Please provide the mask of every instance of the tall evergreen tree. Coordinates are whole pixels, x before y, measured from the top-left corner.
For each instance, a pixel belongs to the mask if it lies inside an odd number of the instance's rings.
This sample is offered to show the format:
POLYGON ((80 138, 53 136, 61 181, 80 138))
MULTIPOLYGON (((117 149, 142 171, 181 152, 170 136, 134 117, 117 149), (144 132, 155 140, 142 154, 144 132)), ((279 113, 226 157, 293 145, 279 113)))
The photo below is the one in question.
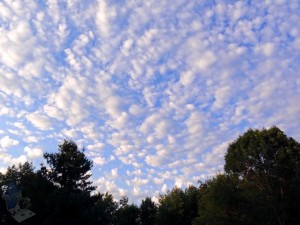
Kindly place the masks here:
POLYGON ((71 224, 75 225, 86 224, 97 224, 98 219, 94 212, 95 206, 97 199, 95 198, 91 198, 90 192, 96 188, 92 186, 92 183, 89 179, 91 175, 89 172, 93 166, 92 161, 88 160, 84 153, 84 149, 79 149, 76 143, 70 140, 64 140, 64 142, 59 145, 58 153, 45 153, 44 157, 51 169, 46 169, 46 167, 41 168, 40 173, 50 181, 57 185, 58 189, 51 193, 51 199, 48 203, 47 208, 53 209, 43 223, 48 224, 71 224))
POLYGON ((79 150, 77 144, 70 140, 65 140, 59 147, 59 153, 45 153, 44 157, 51 168, 47 175, 51 181, 58 184, 63 188, 70 191, 79 190, 85 191, 89 192, 95 189, 91 184, 93 183, 88 180, 91 176, 88 172, 90 171, 93 165, 92 161, 87 159, 84 153, 84 149, 79 150))

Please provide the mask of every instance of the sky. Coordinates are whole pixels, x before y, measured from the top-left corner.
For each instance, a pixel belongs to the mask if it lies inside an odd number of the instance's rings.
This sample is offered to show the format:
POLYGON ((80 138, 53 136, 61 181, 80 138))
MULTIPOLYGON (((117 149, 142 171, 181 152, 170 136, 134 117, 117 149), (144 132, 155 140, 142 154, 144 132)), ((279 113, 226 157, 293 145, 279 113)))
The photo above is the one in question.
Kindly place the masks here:
POLYGON ((57 152, 59 143, 66 139, 71 139, 86 149, 85 154, 93 162, 92 179, 100 192, 109 192, 117 199, 126 195, 133 202, 139 202, 147 196, 157 197, 176 186, 184 188, 191 184, 197 185, 199 180, 204 181, 223 171, 224 157, 228 144, 250 128, 259 129, 277 126, 288 135, 300 141, 300 25, 300 0, 262 0, 258 1, 244 0, 240 1, 226 0, 215 1, 207 0, 146 0, 91 0, 87 1, 73 0, 0 0, 0 171, 4 172, 8 166, 29 161, 38 169, 45 152, 57 152))

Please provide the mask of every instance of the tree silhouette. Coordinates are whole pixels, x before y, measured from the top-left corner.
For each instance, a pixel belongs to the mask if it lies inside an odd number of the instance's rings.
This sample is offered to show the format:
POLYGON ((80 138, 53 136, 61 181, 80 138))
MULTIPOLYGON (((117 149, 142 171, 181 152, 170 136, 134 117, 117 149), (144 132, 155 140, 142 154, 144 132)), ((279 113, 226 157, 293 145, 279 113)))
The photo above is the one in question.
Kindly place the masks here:
POLYGON ((289 224, 295 224, 300 223, 299 215, 295 212, 300 212, 299 208, 300 202, 299 196, 300 182, 300 144, 293 139, 286 136, 278 127, 273 127, 269 129, 257 130, 249 130, 235 141, 230 144, 225 159, 225 164, 224 168, 227 173, 236 175, 249 184, 249 186, 254 186, 263 194, 268 205, 272 210, 273 220, 273 224, 277 223, 278 225, 289 224))
POLYGON ((60 185, 61 187, 70 191, 79 190, 85 191, 89 192, 95 189, 91 184, 93 183, 88 180, 91 176, 88 172, 90 171, 93 165, 92 161, 87 159, 84 153, 84 149, 79 150, 77 144, 70 140, 65 140, 59 147, 59 153, 45 153, 44 156, 51 169, 47 171, 47 175, 51 181, 60 185))
POLYGON ((150 197, 145 198, 147 199, 142 200, 142 202, 140 206, 140 216, 141 224, 144 225, 154 225, 157 212, 157 208, 156 204, 152 201, 150 197))

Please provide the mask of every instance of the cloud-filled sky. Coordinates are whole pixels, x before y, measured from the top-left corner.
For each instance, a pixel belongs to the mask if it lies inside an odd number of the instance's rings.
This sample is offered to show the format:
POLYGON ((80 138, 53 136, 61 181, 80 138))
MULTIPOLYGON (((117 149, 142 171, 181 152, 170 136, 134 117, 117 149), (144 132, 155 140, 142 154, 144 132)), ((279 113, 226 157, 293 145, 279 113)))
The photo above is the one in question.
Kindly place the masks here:
POLYGON ((110 191, 116 199, 125 195, 135 202, 147 196, 156 196, 175 186, 182 187, 204 180, 223 170, 225 152, 228 144, 248 129, 277 126, 295 139, 300 140, 300 25, 300 2, 296 0, 235 1, 231 0, 214 1, 206 0, 150 0, 144 1, 126 0, 47 0, 43 1, 21 0, 0 0, 0 171, 15 163, 31 161, 37 166, 43 161, 43 152, 56 152, 59 141, 70 138, 86 148, 86 155, 94 162, 93 179, 100 192, 110 191))

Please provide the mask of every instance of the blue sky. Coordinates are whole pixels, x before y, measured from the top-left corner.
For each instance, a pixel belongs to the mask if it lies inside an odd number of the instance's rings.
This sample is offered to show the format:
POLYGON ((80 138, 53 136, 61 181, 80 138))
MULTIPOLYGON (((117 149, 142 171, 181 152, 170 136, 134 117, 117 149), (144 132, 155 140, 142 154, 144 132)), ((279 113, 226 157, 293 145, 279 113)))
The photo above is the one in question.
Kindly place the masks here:
POLYGON ((42 153, 57 151, 57 146, 64 138, 70 138, 86 148, 86 154, 94 162, 93 179, 100 192, 109 191, 117 199, 126 194, 134 203, 147 196, 157 196, 176 185, 183 188, 200 180, 204 180, 223 170, 224 156, 228 144, 248 129, 276 126, 300 141, 300 77, 300 2, 295 0, 235 1, 228 0, 218 1, 187 0, 109 1, 49 0, 42 1, 22 0, 1 0, 0 5, 0 167, 2 172, 13 163, 32 161, 37 167, 43 160, 42 153))

